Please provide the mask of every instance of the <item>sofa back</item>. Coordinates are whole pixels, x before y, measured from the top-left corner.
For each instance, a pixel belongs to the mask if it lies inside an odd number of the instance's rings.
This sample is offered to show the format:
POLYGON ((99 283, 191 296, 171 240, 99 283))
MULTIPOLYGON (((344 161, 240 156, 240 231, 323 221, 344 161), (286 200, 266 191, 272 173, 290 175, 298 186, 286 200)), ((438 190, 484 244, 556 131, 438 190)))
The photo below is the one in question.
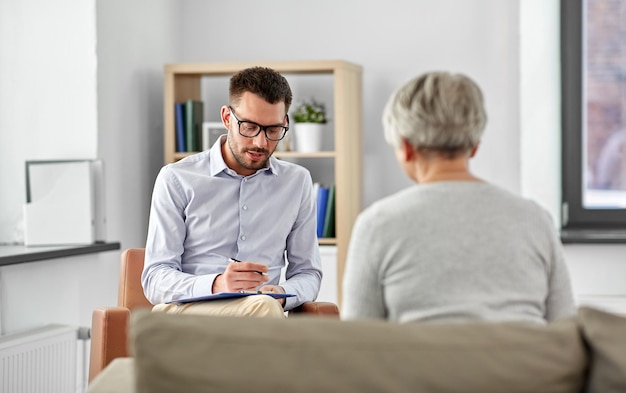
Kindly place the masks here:
POLYGON ((258 318, 215 317, 138 312, 132 316, 131 332, 136 369, 137 392, 278 392, 479 392, 483 393, 556 392, 580 393, 584 389, 589 358, 577 318, 573 318, 543 326, 524 323, 397 324, 380 321, 343 321, 321 318, 299 317, 281 320, 258 318))
POLYGON ((588 378, 585 391, 589 393, 601 393, 626 392, 626 317, 588 307, 580 307, 579 312, 579 322, 583 339, 589 349, 590 359, 588 378))

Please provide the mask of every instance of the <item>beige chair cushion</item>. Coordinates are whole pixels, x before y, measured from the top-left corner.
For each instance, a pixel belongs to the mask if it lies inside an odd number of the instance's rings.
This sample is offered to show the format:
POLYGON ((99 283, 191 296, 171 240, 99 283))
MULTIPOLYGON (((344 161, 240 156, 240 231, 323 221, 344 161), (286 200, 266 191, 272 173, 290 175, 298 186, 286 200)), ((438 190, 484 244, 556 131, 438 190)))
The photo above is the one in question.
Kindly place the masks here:
POLYGON ((439 325, 413 324, 402 325, 376 321, 342 321, 323 318, 300 317, 281 320, 258 318, 214 317, 139 312, 133 315, 131 333, 136 369, 137 392, 273 392, 479 392, 483 393, 558 392, 579 393, 582 388, 587 359, 575 319, 563 321, 547 326, 479 323, 439 325))
POLYGON ((588 307, 580 307, 579 312, 579 317, 585 339, 591 349, 591 363, 589 372, 587 393, 596 393, 626 392, 626 317, 588 307))

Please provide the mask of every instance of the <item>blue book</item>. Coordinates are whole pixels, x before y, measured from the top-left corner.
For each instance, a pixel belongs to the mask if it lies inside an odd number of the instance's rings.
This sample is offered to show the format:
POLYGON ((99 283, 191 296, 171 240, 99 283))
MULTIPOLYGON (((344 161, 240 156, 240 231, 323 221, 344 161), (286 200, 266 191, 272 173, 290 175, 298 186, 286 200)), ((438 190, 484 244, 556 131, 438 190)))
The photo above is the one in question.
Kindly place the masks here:
POLYGON ((320 186, 318 190, 317 201, 317 237, 319 238, 323 237, 323 232, 326 214, 327 204, 329 192, 329 188, 327 187, 320 186))
POLYGON ((175 104, 175 123, 176 145, 176 152, 186 152, 185 133, 185 103, 179 102, 175 104))

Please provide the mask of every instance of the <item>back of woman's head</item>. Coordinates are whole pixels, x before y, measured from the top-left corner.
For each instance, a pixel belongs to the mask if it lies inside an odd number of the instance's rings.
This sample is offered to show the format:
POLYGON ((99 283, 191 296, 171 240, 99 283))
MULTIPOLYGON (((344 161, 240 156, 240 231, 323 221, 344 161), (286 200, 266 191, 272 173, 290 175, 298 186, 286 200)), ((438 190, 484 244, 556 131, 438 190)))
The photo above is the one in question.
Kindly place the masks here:
POLYGON ((417 149, 438 151, 453 155, 471 150, 478 144, 486 124, 486 117, 481 90, 471 79, 464 75, 445 72, 430 72, 411 80, 393 94, 388 101, 383 114, 383 123, 386 141, 392 146, 399 147, 403 137, 417 149))

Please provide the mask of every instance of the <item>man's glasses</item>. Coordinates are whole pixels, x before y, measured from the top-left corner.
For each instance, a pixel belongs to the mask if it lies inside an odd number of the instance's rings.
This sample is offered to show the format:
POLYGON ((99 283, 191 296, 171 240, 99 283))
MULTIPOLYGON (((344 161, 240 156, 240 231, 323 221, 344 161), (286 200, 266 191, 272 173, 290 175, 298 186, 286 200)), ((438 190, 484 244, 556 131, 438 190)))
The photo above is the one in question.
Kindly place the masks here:
MULTIPOLYGON (((264 131, 266 139, 273 141, 279 141, 284 138, 285 135, 289 128, 289 126, 279 126, 275 125, 269 126, 263 126, 253 122, 239 120, 235 114, 233 109, 229 105, 229 110, 230 112, 237 122, 240 136, 241 135, 248 138, 254 138, 262 131, 264 131)), ((289 118, 286 114, 287 123, 289 123, 289 118)))

